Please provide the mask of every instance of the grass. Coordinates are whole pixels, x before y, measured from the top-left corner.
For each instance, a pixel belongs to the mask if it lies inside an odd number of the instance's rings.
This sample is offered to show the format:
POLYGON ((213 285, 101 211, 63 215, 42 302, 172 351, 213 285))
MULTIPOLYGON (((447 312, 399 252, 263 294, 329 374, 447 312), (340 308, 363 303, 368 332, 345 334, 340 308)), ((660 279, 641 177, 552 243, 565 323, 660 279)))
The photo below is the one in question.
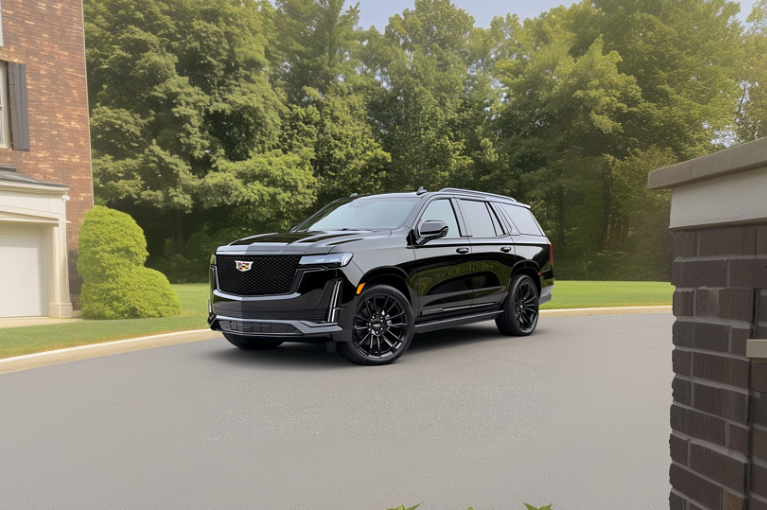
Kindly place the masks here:
POLYGON ((606 307, 643 306, 652 306, 671 305, 674 288, 670 283, 661 282, 576 281, 555 281, 552 301, 542 306, 542 309, 560 309, 606 307))
POLYGON ((167 318, 102 321, 80 321, 71 323, 5 328, 0 329, 0 358, 16 356, 38 352, 82 345, 178 331, 201 329, 207 328, 207 284, 172 285, 180 299, 182 307, 182 316, 167 318))
MULTIPOLYGON (((180 298, 183 312, 181 316, 161 319, 143 319, 108 321, 82 321, 70 323, 0 329, 0 358, 9 357, 62 348, 171 332, 207 328, 207 284, 184 284, 173 286, 180 298)), ((670 305, 674 288, 669 283, 655 282, 556 281, 553 293, 553 300, 541 308, 546 309, 670 305)))

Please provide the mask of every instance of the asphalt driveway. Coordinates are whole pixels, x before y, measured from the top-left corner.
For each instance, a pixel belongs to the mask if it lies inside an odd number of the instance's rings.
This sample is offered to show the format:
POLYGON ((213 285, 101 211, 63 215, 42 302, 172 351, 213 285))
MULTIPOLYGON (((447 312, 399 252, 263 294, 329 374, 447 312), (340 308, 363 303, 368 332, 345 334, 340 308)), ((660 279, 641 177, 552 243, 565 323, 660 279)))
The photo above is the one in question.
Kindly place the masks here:
POLYGON ((646 509, 667 507, 671 388, 671 314, 544 318, 532 338, 500 337, 492 322, 417 336, 409 352, 394 366, 357 367, 315 345, 292 344, 268 353, 241 352, 220 339, 145 350, 0 375, 0 509, 300 509, 383 510, 397 505, 422 503, 420 510, 489 510, 524 509, 523 501, 536 505, 554 503, 554 510, 646 509))

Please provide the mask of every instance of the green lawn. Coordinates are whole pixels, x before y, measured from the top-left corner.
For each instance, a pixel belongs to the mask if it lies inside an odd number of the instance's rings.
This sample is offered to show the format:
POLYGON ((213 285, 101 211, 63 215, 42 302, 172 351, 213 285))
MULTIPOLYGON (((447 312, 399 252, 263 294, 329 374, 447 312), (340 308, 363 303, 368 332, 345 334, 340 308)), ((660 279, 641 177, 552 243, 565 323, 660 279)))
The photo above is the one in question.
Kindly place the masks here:
MULTIPOLYGON (((74 346, 176 331, 203 329, 207 327, 207 284, 202 284, 172 285, 180 297, 183 313, 178 317, 159 319, 144 319, 109 321, 87 321, 39 326, 32 326, 0 329, 0 358, 9 357, 74 346)), ((605 282, 557 281, 553 293, 553 301, 544 305, 544 309, 606 307, 655 305, 670 305, 674 288, 669 283, 653 282, 605 282)))
POLYGON ((542 309, 561 309, 603 307, 652 306, 671 305, 674 288, 671 284, 662 282, 570 281, 555 281, 552 301, 542 306, 542 309))
POLYGON ((38 326, 31 326, 0 329, 0 358, 9 357, 68 347, 177 331, 203 329, 207 327, 207 284, 172 285, 179 297, 182 305, 182 316, 169 318, 104 321, 86 321, 38 326))

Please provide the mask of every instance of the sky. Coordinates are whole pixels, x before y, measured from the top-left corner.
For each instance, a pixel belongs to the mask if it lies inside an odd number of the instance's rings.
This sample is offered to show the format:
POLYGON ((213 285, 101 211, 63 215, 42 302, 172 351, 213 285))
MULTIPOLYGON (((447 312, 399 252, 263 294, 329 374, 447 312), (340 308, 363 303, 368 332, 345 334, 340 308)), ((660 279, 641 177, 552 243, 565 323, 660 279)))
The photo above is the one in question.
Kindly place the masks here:
MULTIPOLYGON (((573 1, 551 0, 453 0, 454 4, 467 12, 475 18, 476 26, 489 27, 490 22, 494 16, 510 13, 516 14, 522 19, 531 18, 554 7, 561 5, 572 5, 573 1)), ((360 25, 365 28, 375 25, 379 32, 383 31, 388 22, 389 17, 408 8, 412 9, 414 5, 414 0, 346 0, 346 5, 353 5, 359 1, 361 14, 360 25)), ((744 22, 755 0, 740 0, 741 12, 738 17, 744 22)))

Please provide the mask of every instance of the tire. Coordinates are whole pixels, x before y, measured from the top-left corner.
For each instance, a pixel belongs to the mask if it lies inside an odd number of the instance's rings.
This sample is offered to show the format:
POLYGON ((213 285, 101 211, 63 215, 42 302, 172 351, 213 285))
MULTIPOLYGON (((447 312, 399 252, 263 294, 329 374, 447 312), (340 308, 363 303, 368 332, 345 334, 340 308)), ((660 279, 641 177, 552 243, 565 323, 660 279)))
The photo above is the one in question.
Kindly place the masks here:
POLYGON ((284 341, 274 341, 251 337, 242 336, 229 333, 223 333, 223 336, 232 344, 241 349, 251 351, 261 351, 274 349, 281 345, 284 341))
POLYGON ((513 277, 510 292, 504 305, 503 312, 496 320, 499 331, 503 334, 509 336, 528 336, 536 330, 539 314, 539 292, 535 283, 531 277, 523 274, 518 274, 513 277))
POLYGON ((391 363, 403 355, 411 343, 414 330, 414 319, 412 309, 408 301, 400 291, 390 286, 380 285, 365 289, 361 295, 352 320, 352 341, 339 343, 337 348, 340 355, 352 362, 361 365, 383 365, 391 363))

